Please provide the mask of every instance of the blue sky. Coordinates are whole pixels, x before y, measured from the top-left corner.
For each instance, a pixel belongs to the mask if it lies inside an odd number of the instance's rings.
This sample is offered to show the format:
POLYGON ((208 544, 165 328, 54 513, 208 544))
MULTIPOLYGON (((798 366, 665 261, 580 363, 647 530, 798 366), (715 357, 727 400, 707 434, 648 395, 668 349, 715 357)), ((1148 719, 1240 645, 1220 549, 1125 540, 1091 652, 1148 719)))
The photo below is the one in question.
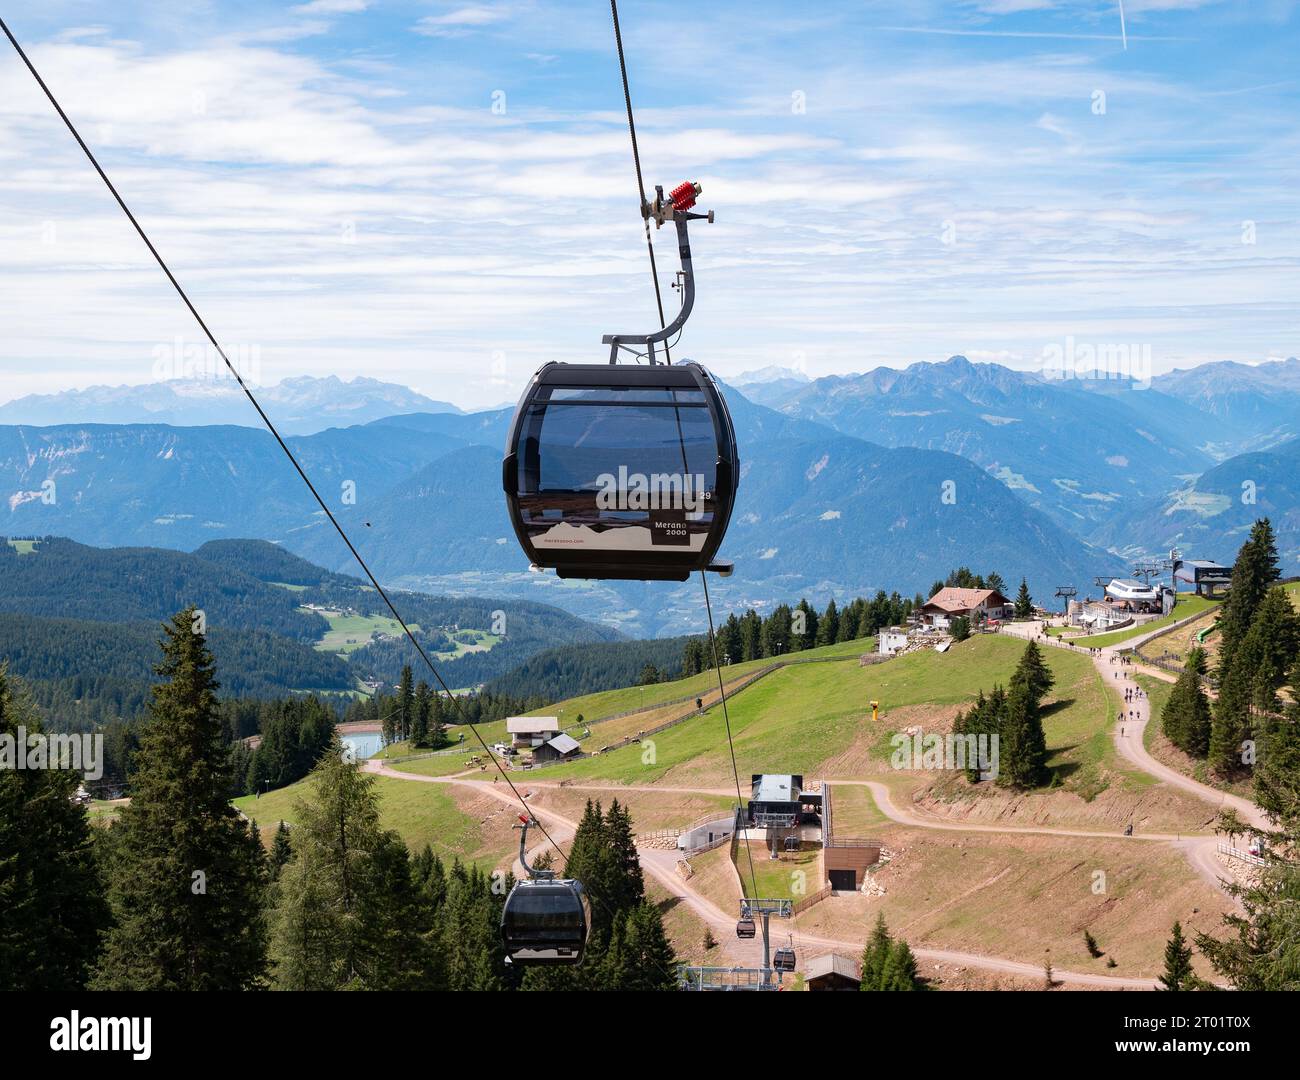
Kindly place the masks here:
MULTIPOLYGON (((1029 370, 1066 340, 1148 347, 1156 372, 1221 359, 1257 362, 1300 353, 1300 17, 1295 1, 1133 0, 1117 3, 1066 0, 668 5, 626 1, 620 6, 648 183, 700 179, 717 223, 696 229, 698 305, 677 355, 699 359, 725 377, 768 365, 798 367, 813 376, 964 355, 1029 370)), ((5 16, 225 343, 256 362, 255 379, 267 385, 301 373, 386 378, 468 406, 512 401, 534 367, 547 360, 601 360, 601 333, 652 329, 654 312, 607 4, 322 0, 305 4, 45 1, 7 7, 5 16)), ((0 55, 0 398, 157 378, 159 350, 198 333, 13 54, 0 55)), ((663 232, 658 249, 666 272, 674 250, 663 232)))

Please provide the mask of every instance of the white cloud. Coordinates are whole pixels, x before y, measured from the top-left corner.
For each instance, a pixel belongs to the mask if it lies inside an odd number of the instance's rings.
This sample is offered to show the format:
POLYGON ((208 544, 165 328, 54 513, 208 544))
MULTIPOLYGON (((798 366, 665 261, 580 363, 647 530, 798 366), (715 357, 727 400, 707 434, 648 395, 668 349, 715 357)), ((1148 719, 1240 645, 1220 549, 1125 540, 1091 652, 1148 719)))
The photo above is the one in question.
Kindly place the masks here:
POLYGON ((418 20, 414 29, 418 33, 430 36, 456 36, 500 22, 508 16, 508 10, 503 7, 494 7, 483 5, 471 5, 456 8, 437 16, 426 16, 418 20))
POLYGON ((291 9, 295 13, 311 15, 346 14, 363 12, 369 7, 369 0, 310 0, 310 2, 296 6, 291 9))

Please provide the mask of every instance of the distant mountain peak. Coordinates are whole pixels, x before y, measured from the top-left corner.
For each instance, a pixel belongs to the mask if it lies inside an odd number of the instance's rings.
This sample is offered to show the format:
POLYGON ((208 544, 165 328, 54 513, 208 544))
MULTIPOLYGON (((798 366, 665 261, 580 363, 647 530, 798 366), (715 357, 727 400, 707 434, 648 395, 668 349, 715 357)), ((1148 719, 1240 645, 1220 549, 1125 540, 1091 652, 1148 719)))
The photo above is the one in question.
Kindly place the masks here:
POLYGON ((808 383, 812 381, 806 373, 794 368, 783 367, 778 365, 769 365, 753 371, 745 372, 729 380, 732 384, 737 386, 760 385, 786 381, 801 383, 808 383))
MULTIPOLYGON (((187 427, 226 424, 255 427, 261 423, 233 378, 192 378, 113 386, 102 385, 44 395, 31 395, 0 405, 0 424, 51 425, 71 423, 161 423, 187 427)), ((333 374, 292 376, 255 390, 258 398, 283 434, 308 435, 330 428, 365 423, 387 416, 411 413, 460 413, 460 409, 449 403, 434 400, 407 387, 364 376, 344 380, 333 374)))

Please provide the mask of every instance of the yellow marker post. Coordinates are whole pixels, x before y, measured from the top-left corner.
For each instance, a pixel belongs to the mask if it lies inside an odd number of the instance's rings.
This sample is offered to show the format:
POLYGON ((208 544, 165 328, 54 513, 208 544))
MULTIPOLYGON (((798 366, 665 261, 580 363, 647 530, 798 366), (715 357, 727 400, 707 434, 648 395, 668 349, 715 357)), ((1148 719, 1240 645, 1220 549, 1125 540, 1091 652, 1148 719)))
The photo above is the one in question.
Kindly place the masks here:
POLYGON ((871 700, 870 705, 872 709, 872 718, 873 722, 878 722, 879 716, 879 701, 875 700, 871 700))

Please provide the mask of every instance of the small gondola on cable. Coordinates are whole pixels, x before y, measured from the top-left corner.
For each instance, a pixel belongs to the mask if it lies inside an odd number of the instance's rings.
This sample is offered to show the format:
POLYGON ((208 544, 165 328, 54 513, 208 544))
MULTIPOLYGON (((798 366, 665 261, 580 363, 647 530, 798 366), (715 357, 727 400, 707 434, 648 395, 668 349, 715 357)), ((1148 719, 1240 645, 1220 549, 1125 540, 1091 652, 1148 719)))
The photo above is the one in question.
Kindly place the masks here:
POLYGON ((520 815, 521 829, 519 861, 529 877, 515 884, 508 896, 502 911, 500 927, 507 963, 526 965, 559 964, 578 964, 582 958, 591 924, 590 903, 581 882, 575 879, 559 879, 554 871, 536 869, 528 863, 526 841, 529 826, 536 823, 532 817, 520 815))
POLYGON ((688 181, 642 206, 642 216, 660 226, 671 221, 677 230, 682 300, 678 315, 659 331, 643 335, 613 334, 602 339, 610 348, 608 364, 547 363, 534 375, 515 412, 502 468, 509 513, 520 545, 535 569, 554 569, 561 578, 578 578, 685 581, 697 569, 729 574, 732 566, 714 560, 730 519, 739 479, 739 465, 733 423, 714 378, 698 362, 671 362, 669 339, 680 332, 694 305, 695 283, 687 230, 689 220, 713 220, 713 213, 689 213, 702 187, 688 181), (619 364, 620 352, 630 353, 646 364, 619 364))

